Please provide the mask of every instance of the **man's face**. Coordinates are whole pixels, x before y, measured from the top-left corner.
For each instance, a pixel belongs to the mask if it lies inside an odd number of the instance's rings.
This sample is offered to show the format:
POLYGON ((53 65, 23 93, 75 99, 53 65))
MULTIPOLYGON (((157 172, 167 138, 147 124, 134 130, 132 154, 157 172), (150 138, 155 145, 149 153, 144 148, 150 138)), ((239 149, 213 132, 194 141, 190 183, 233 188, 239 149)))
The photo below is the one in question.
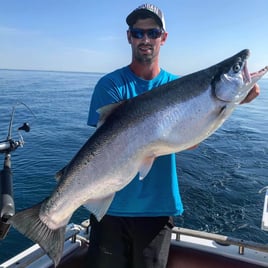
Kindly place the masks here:
MULTIPOLYGON (((154 59, 158 57, 160 49, 160 46, 164 44, 167 37, 167 33, 163 32, 159 37, 155 39, 148 37, 148 33, 143 34, 143 37, 139 39, 132 36, 130 31, 128 31, 127 34, 129 43, 131 44, 132 50, 133 59, 134 59, 141 63, 150 63, 154 61, 154 59)), ((132 28, 134 29, 138 29, 143 30, 146 32, 146 30, 152 29, 156 29, 161 30, 160 26, 156 23, 154 19, 150 18, 146 18, 148 19, 140 19, 134 24, 132 28)))

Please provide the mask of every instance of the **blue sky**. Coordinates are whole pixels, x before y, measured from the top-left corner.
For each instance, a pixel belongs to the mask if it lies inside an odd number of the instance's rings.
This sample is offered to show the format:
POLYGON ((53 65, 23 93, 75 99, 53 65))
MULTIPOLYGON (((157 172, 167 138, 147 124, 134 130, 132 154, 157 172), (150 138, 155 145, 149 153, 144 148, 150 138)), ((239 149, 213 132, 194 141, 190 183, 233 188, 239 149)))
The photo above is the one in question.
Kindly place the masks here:
MULTIPOLYGON (((131 55, 131 50, 126 38, 127 26, 125 22, 126 16, 135 8, 145 2, 139 1, 116 0, 112 1, 98 0, 0 0, 0 69, 27 69, 95 72, 108 72, 130 63, 131 55)), ((186 74, 212 65, 236 53, 245 48, 249 48, 252 52, 249 61, 249 71, 255 71, 268 64, 268 0, 257 0, 253 1, 239 0, 171 0, 159 1, 149 1, 160 7, 165 15, 167 30, 169 34, 167 42, 162 48, 160 62, 162 67, 176 74, 186 74)))

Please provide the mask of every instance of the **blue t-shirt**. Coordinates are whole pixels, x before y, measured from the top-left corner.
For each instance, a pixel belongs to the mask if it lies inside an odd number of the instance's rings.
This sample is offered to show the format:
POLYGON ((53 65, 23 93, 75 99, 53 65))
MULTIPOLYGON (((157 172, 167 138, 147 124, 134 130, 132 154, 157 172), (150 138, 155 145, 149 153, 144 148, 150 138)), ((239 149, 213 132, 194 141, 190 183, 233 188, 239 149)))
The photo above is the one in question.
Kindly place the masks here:
MULTIPOLYGON (((163 216, 180 215, 183 211, 183 207, 180 196, 176 168, 176 163, 175 154, 158 157, 155 161, 148 175, 143 180, 139 180, 138 174, 126 187, 116 193, 113 201, 107 213, 108 215, 137 217, 156 216, 163 216)), ((161 69, 160 73, 153 80, 143 80, 135 75, 128 66, 126 66, 102 77, 98 82, 92 96, 88 120, 88 125, 96 126, 100 115, 96 112, 100 107, 134 97, 142 93, 173 80, 179 77, 161 69)))

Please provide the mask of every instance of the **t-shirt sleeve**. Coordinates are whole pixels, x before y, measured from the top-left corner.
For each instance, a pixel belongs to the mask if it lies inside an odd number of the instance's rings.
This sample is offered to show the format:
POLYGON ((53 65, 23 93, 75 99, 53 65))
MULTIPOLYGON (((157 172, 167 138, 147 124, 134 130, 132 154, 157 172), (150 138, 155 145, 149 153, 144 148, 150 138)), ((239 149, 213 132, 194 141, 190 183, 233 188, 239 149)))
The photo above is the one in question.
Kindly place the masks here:
POLYGON ((100 108, 104 106, 112 103, 116 103, 122 100, 122 97, 119 91, 118 87, 114 81, 107 76, 103 76, 98 82, 95 87, 91 100, 89 110, 88 120, 87 124, 90 126, 96 126, 98 122, 99 118, 99 115, 97 111, 100 108))

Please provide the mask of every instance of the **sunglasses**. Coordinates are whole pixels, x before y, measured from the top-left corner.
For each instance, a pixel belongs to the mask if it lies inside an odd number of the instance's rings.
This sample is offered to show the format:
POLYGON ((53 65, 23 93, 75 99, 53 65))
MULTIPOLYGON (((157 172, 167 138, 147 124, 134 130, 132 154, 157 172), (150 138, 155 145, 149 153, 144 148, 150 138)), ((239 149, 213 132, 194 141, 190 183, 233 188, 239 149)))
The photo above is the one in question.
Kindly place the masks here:
POLYGON ((141 29, 137 28, 130 28, 129 30, 132 37, 138 39, 142 39, 144 36, 146 34, 148 38, 152 39, 156 39, 160 37, 162 35, 163 31, 163 30, 155 28, 146 30, 141 29))

